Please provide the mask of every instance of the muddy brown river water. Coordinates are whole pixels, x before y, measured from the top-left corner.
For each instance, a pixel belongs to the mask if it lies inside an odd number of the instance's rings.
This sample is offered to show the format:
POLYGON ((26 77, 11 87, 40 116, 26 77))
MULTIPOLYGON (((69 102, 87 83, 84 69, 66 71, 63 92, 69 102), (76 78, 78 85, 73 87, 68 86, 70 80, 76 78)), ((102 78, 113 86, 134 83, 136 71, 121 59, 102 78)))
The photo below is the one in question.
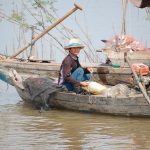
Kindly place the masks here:
POLYGON ((21 101, 15 90, 11 87, 6 91, 6 87, 2 87, 0 94, 0 150, 65 150, 150 150, 150 118, 139 118, 119 117, 103 115, 83 113, 81 112, 75 112, 63 110, 56 110, 54 109, 46 112, 40 113, 29 105, 21 101))

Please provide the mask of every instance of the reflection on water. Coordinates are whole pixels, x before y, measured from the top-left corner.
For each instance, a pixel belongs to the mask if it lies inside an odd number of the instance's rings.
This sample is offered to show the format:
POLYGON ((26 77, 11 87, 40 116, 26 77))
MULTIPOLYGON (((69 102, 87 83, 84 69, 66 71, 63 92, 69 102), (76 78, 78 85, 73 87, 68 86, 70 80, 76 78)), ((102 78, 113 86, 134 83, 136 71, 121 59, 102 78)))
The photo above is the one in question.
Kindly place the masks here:
POLYGON ((107 150, 117 150, 146 149, 146 150, 150 148, 150 132, 149 127, 150 121, 149 119, 117 117, 111 116, 106 116, 94 114, 89 114, 74 112, 59 110, 52 110, 41 114, 36 110, 34 110, 26 104, 20 103, 15 105, 10 105, 0 106, 0 119, 1 117, 0 126, 0 149, 5 150, 14 150, 18 149, 31 150, 33 149, 38 150, 44 149, 45 150, 53 149, 51 150, 65 150, 69 149, 74 150, 78 149, 87 150, 100 150, 98 149, 107 150))
POLYGON ((121 117, 109 116, 94 114, 90 114, 78 112, 74 112, 61 110, 51 110, 47 112, 41 113, 34 109, 29 105, 22 102, 15 91, 11 86, 8 91, 0 93, 0 150, 42 150, 40 149, 47 150, 150 150, 150 118, 133 118, 121 117))

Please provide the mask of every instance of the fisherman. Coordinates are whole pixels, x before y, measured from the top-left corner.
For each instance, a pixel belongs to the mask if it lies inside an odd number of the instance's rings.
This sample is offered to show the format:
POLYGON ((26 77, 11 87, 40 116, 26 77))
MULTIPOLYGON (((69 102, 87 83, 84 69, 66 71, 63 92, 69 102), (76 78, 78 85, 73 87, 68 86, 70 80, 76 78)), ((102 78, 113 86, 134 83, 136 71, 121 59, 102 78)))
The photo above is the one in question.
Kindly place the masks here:
POLYGON ((59 82, 58 84, 60 85, 64 85, 67 89, 69 91, 73 91, 77 93, 80 93, 81 91, 81 86, 85 87, 88 86, 89 83, 85 81, 87 81, 90 80, 91 76, 91 75, 93 72, 93 68, 84 68, 80 65, 79 61, 79 57, 78 56, 80 52, 80 50, 84 48, 85 47, 81 44, 79 39, 78 39, 75 38, 70 40, 69 45, 64 47, 65 50, 69 51, 69 53, 62 62, 60 69, 59 82))

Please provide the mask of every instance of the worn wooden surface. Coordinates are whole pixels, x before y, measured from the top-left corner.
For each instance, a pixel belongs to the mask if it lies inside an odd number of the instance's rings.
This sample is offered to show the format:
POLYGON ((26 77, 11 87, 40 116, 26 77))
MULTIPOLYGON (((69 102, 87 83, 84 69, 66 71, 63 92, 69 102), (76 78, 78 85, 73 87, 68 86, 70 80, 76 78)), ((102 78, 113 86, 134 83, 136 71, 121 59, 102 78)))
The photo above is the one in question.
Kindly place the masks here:
MULTIPOLYGON (((21 61, 13 60, 9 59, 11 60, 6 60, 0 61, 0 68, 4 68, 9 70, 10 68, 14 68, 23 78, 34 77, 39 77, 54 78, 58 78, 59 71, 60 67, 60 63, 50 62, 52 63, 43 63, 33 62, 21 61)), ((129 67, 119 68, 114 68, 110 66, 104 66, 97 63, 92 63, 94 64, 83 64, 84 67, 92 67, 94 68, 93 79, 98 82, 101 82, 105 84, 115 85, 115 84, 120 82, 121 81, 129 81, 129 79, 131 75, 131 71, 129 67)))
MULTIPOLYGON (((58 78, 59 71, 60 67, 60 63, 53 62, 49 63, 30 62, 26 61, 21 61, 15 60, 9 59, 11 60, 0 60, 0 68, 5 68, 9 70, 10 68, 14 68, 23 78, 26 78, 30 76, 37 77, 56 78, 58 78)), ((116 85, 114 84, 123 83, 128 83, 131 77, 132 72, 130 68, 127 66, 122 67, 118 68, 114 68, 110 66, 103 65, 96 63, 92 63, 94 64, 83 64, 83 66, 88 67, 92 67, 94 68, 93 79, 94 81, 101 82, 105 84, 116 85)))
POLYGON ((12 68, 14 69, 25 78, 31 76, 50 77, 58 77, 58 73, 60 66, 60 64, 58 63, 53 62, 51 63, 43 63, 35 62, 21 61, 15 60, 9 59, 11 60, 6 60, 0 61, 0 68, 4 68, 8 69, 12 68))
MULTIPOLYGON (((131 63, 143 63, 150 64, 150 51, 135 51, 132 53, 131 54, 128 50, 127 54, 128 58, 129 58, 131 63)), ((117 52, 110 49, 106 49, 104 52, 110 59, 111 60, 113 64, 118 64, 123 67, 124 67, 128 66, 127 62, 126 64, 124 57, 125 58, 124 54, 125 52, 123 51, 117 52)))
POLYGON ((55 98, 52 100, 50 100, 50 105, 57 108, 62 108, 74 110, 83 111, 94 112, 108 114, 116 115, 135 116, 150 116, 150 107, 142 95, 142 94, 137 95, 133 97, 118 97, 114 98, 108 97, 99 96, 91 95, 93 96, 75 94, 69 93, 71 94, 60 92, 58 93, 56 93, 55 98))
MULTIPOLYGON (((150 106, 145 99, 142 94, 137 94, 136 96, 128 97, 116 97, 114 98, 101 96, 99 95, 81 95, 73 93, 59 92, 58 92, 54 94, 52 98, 49 99, 49 103, 50 107, 53 107, 59 109, 65 109, 77 111, 82 111, 94 113, 105 114, 113 115, 128 116, 135 116, 150 117, 150 106)), ((29 102, 31 102, 30 96, 28 92, 27 93, 24 91, 18 90, 20 96, 25 100, 29 102)), ((40 97, 38 97, 37 100, 40 101, 40 97)))

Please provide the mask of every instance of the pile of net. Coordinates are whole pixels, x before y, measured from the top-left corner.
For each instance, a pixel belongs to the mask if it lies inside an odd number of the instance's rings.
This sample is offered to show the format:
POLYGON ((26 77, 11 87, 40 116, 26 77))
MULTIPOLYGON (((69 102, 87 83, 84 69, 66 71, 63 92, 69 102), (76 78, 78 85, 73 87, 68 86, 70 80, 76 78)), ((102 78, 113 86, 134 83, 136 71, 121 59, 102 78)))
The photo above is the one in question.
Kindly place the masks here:
POLYGON ((113 49, 117 51, 117 50, 120 51, 122 49, 126 49, 128 52, 128 50, 131 51, 146 51, 150 49, 148 48, 146 48, 146 46, 137 40, 133 37, 129 35, 117 35, 108 40, 103 40, 101 41, 105 42, 105 48, 108 49, 113 49))
POLYGON ((1 54, 0 55, 0 60, 2 60, 6 59, 6 56, 5 56, 1 54))
POLYGON ((35 107, 38 109, 42 108, 47 109, 49 108, 49 101, 52 97, 54 93, 58 91, 62 91, 63 90, 60 86, 59 88, 54 82, 53 84, 53 80, 44 78, 34 78, 30 77, 25 80, 23 84, 24 84, 25 89, 28 90, 29 95, 30 93, 31 100, 35 107))
POLYGON ((130 88, 125 84, 117 84, 117 85, 106 88, 108 89, 104 92, 106 93, 102 93, 107 97, 112 97, 123 96, 127 97, 136 95, 138 92, 135 90, 131 88, 130 88))

